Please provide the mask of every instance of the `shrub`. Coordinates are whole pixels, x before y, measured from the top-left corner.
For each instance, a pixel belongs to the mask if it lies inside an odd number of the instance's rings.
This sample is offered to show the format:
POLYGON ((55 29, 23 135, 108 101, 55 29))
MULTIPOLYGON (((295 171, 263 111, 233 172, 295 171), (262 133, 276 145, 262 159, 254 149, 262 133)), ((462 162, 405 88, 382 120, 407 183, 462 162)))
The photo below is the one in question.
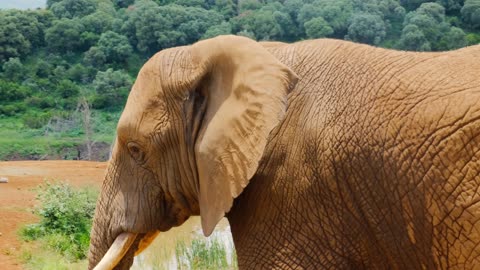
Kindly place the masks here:
POLYGON ((8 116, 13 116, 17 114, 18 113, 25 111, 26 109, 25 105, 22 103, 13 103, 15 104, 1 105, 0 106, 0 114, 2 114, 8 116))
POLYGON ((48 113, 27 112, 22 118, 23 124, 28 127, 33 129, 37 129, 43 127, 48 121, 51 118, 52 114, 47 112, 48 113))
POLYGON ((77 260, 86 258, 89 244, 89 236, 94 212, 97 193, 87 189, 76 190, 68 184, 64 183, 52 184, 48 182, 40 187, 38 198, 43 205, 34 212, 41 217, 39 224, 28 225, 21 230, 21 234, 26 241, 30 240, 43 239, 49 247, 72 260, 77 260))
POLYGON ((79 94, 79 88, 76 84, 69 80, 64 79, 59 82, 56 89, 58 94, 63 98, 75 97, 76 96, 79 94))
POLYGON ((480 34, 472 33, 470 33, 466 35, 466 37, 468 45, 473 45, 480 44, 480 34))
POLYGON ((9 82, 4 80, 0 80, 0 102, 11 101, 20 100, 24 98, 30 94, 30 90, 28 87, 18 84, 19 83, 9 82))
POLYGON ((39 108, 43 109, 50 108, 54 108, 56 105, 55 98, 50 96, 38 97, 40 96, 34 96, 27 98, 25 101, 26 104, 30 106, 39 108))

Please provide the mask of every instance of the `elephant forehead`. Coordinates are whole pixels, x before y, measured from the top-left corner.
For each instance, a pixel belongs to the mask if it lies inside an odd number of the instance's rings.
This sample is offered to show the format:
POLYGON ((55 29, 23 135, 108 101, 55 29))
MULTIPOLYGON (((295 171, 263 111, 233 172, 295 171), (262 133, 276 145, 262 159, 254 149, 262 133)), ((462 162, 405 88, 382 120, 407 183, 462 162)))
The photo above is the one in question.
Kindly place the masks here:
POLYGON ((169 125, 169 119, 166 101, 159 96, 155 96, 147 98, 133 98, 130 96, 118 123, 117 130, 119 137, 126 139, 133 139, 141 137, 148 137, 155 132, 159 132, 169 125))
POLYGON ((171 124, 166 110, 154 109, 156 110, 150 110, 136 111, 135 113, 129 114, 124 112, 120 120, 117 128, 117 132, 119 137, 125 139, 133 140, 150 137, 154 133, 160 133, 168 128, 171 124))

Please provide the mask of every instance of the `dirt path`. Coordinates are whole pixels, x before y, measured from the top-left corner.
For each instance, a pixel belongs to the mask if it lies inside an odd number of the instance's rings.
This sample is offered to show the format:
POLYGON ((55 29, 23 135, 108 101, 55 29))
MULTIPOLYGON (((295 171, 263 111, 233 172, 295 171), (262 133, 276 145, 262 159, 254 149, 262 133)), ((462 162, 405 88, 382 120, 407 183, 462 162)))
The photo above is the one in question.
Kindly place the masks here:
POLYGON ((0 177, 8 177, 8 183, 0 183, 0 269, 5 270, 12 270, 23 269, 18 261, 20 244, 17 234, 18 229, 23 225, 37 220, 31 211, 36 202, 35 197, 36 194, 34 189, 46 179, 55 180, 63 180, 76 186, 82 186, 91 185, 100 187, 107 163, 101 162, 71 161, 12 161, 8 162, 0 162, 0 177))

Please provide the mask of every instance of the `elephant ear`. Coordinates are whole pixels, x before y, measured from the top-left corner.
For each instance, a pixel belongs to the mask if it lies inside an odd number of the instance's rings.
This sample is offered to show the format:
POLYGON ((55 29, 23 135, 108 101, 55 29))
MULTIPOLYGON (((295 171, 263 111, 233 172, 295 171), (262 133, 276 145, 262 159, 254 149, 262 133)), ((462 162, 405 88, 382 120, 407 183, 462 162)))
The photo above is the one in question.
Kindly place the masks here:
POLYGON ((199 205, 203 231, 206 236, 210 235, 218 222, 232 207, 233 200, 241 193, 255 173, 267 143, 268 136, 284 117, 287 104, 287 95, 294 86, 297 80, 296 75, 255 41, 243 37, 229 36, 221 36, 216 38, 195 43, 190 49, 191 60, 202 68, 200 84, 196 87, 206 99, 206 106, 195 144, 195 155, 198 172, 199 186, 199 205))

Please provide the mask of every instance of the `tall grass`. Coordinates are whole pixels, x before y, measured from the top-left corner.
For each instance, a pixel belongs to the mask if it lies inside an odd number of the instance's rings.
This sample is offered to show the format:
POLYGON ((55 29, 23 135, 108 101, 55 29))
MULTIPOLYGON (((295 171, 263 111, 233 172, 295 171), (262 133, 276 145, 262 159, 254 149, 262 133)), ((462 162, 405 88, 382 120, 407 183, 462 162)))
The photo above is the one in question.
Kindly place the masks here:
POLYGON ((217 237, 213 237, 209 240, 201 239, 193 239, 189 247, 185 242, 177 242, 176 247, 176 257, 178 269, 237 269, 235 250, 233 250, 233 244, 229 243, 230 247, 229 248, 230 252, 227 252, 227 248, 221 238, 217 237))

